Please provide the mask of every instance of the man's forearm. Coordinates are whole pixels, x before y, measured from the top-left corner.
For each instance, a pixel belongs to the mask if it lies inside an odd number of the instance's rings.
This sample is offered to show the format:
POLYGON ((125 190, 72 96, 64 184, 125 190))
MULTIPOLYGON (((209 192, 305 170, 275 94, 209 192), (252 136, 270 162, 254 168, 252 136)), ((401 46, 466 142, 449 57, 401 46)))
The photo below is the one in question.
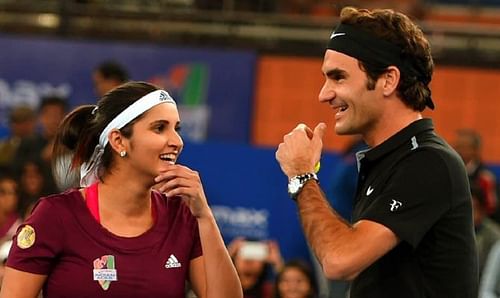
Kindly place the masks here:
POLYGON ((304 186, 297 199, 300 217, 305 235, 319 261, 323 267, 328 265, 324 263, 328 256, 337 256, 340 252, 340 246, 347 241, 348 235, 351 231, 351 225, 331 208, 318 184, 314 181, 309 181, 304 186))

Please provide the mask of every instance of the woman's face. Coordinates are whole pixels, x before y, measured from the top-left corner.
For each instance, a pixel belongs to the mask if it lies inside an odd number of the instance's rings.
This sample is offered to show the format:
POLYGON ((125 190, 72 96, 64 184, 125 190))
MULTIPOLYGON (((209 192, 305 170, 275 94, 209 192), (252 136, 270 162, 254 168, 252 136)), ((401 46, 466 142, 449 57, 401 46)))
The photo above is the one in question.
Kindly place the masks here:
POLYGON ((24 191, 28 194, 32 196, 39 196, 41 192, 43 187, 44 179, 40 171, 40 168, 34 163, 29 162, 24 165, 21 181, 22 181, 22 187, 24 191))
POLYGON ((265 268, 265 262, 260 260, 256 260, 246 259, 237 254, 234 260, 236 270, 240 278, 240 281, 244 290, 252 288, 258 281, 265 268))
POLYGON ((15 211, 18 202, 17 191, 17 183, 13 180, 7 179, 3 179, 5 180, 0 181, 0 206, 5 214, 15 211))
POLYGON ((296 268, 292 267, 288 267, 282 274, 279 282, 278 283, 278 289, 282 298, 306 298, 310 293, 312 289, 309 281, 307 277, 303 272, 296 268))
POLYGON ((131 138, 126 141, 127 145, 127 157, 132 166, 140 172, 154 177, 165 170, 168 165, 175 163, 183 147, 183 142, 178 132, 180 128, 180 118, 176 106, 170 103, 163 103, 157 105, 145 113, 142 118, 133 125, 133 133, 131 138))

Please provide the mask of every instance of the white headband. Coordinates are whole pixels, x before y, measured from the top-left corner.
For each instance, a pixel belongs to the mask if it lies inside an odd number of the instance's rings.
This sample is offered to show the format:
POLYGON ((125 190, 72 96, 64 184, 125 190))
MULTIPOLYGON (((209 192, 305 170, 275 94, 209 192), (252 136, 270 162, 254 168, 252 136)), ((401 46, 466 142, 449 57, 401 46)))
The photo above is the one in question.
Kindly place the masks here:
POLYGON ((101 159, 104 152, 104 149, 108 142, 108 136, 111 131, 115 129, 120 129, 145 112, 155 106, 162 103, 169 103, 176 104, 173 98, 164 90, 156 90, 144 96, 125 109, 110 122, 105 128, 100 135, 99 140, 89 161, 82 164, 80 171, 80 187, 86 187, 98 180, 98 173, 101 163, 101 159))

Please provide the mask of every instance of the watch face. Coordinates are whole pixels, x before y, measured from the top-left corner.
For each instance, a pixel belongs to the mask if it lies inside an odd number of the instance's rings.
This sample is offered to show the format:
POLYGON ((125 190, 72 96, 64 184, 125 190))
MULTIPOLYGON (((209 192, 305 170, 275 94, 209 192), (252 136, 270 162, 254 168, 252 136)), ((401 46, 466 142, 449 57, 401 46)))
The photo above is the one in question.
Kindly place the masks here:
POLYGON ((297 178, 295 177, 291 179, 288 184, 288 192, 292 195, 296 194, 299 190, 301 186, 300 180, 297 178))
POLYGON ((318 181, 318 179, 315 173, 304 173, 306 174, 299 175, 291 178, 288 184, 288 192, 292 199, 296 200, 296 197, 303 187, 306 182, 312 179, 318 181))

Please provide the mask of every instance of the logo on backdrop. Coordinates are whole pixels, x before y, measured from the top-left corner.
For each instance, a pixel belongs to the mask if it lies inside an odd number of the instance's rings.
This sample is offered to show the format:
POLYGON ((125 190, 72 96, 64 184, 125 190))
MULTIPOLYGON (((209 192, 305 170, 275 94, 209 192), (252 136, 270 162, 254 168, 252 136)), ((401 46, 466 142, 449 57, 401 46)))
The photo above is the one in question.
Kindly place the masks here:
POLYGON ((150 82, 166 90, 173 97, 177 104, 182 121, 182 135, 193 141, 202 141, 206 139, 207 135, 207 130, 210 114, 210 110, 206 103, 208 84, 209 86, 209 67, 201 63, 192 63, 188 64, 178 64, 173 66, 164 74, 157 74, 149 79, 150 82))
POLYGON ((7 120, 9 111, 13 108, 19 106, 28 106, 36 110, 40 103, 40 99, 44 96, 49 95, 57 95, 63 97, 69 98, 72 92, 72 86, 68 83, 64 83, 57 85, 46 82, 37 82, 26 80, 20 80, 10 83, 0 77, 0 130, 7 129, 8 125, 7 120))
POLYGON ((10 83, 1 78, 0 79, 0 107, 5 108, 11 108, 16 106, 25 105, 29 106, 33 108, 37 108, 40 102, 40 98, 47 95, 57 95, 63 97, 70 97, 72 90, 70 83, 64 83, 57 86, 47 82, 37 82, 26 80, 20 80, 10 83))
POLYGON ((240 207, 232 207, 217 205, 213 205, 212 210, 223 235, 226 237, 231 238, 241 236, 249 238, 262 239, 268 238, 269 233, 268 229, 269 211, 265 209, 259 209, 240 207))

